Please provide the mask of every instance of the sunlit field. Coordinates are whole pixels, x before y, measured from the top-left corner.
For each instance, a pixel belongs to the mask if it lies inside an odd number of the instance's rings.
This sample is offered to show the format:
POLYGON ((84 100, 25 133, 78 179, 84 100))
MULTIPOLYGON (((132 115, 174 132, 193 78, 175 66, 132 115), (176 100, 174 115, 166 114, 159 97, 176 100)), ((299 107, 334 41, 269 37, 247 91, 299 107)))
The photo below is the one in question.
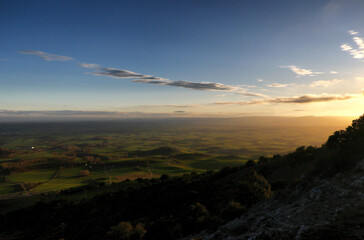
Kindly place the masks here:
POLYGON ((228 166, 239 166, 250 160, 257 161, 260 156, 271 156, 275 154, 285 154, 301 146, 321 146, 333 131, 344 127, 350 122, 349 118, 238 118, 234 119, 183 119, 92 122, 38 123, 5 123, 0 125, 0 145, 4 152, 0 159, 1 174, 0 193, 0 199, 7 199, 22 196, 28 196, 93 184, 108 184, 141 178, 150 178, 159 177, 164 174, 171 176, 194 172, 204 172, 210 170, 218 170, 228 166))

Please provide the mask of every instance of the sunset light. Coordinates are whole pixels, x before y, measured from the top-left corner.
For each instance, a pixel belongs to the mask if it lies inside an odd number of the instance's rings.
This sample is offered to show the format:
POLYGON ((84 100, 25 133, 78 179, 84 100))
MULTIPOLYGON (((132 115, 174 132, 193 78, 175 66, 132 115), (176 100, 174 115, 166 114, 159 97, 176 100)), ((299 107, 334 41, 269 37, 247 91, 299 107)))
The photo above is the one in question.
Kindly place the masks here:
POLYGON ((364 0, 22 0, 0 0, 0 239, 57 240, 364 240, 364 0))
POLYGON ((6 1, 1 3, 1 7, 9 11, 2 11, 0 24, 7 37, 2 40, 0 66, 2 71, 0 95, 0 119, 55 110, 60 116, 64 110, 89 113, 103 111, 107 117, 108 112, 118 112, 124 116, 138 111, 145 117, 156 115, 172 117, 265 115, 300 116, 308 115, 323 116, 338 115, 359 116, 362 105, 359 97, 364 86, 363 60, 364 56, 364 25, 360 20, 363 4, 359 1, 311 1, 300 4, 288 1, 283 9, 279 4, 272 5, 269 9, 258 3, 247 4, 234 0, 227 4, 217 1, 210 2, 208 8, 198 4, 187 3, 183 4, 169 3, 162 8, 149 2, 140 5, 130 2, 117 5, 110 4, 96 5, 95 1, 82 7, 86 10, 78 13, 79 4, 69 5, 60 1, 56 4, 45 1, 34 4, 24 3, 20 6, 14 2, 6 1), (172 11, 175 17, 167 18, 172 11), (42 9, 54 9, 49 12, 42 9), (141 7, 137 12, 135 6, 141 7))

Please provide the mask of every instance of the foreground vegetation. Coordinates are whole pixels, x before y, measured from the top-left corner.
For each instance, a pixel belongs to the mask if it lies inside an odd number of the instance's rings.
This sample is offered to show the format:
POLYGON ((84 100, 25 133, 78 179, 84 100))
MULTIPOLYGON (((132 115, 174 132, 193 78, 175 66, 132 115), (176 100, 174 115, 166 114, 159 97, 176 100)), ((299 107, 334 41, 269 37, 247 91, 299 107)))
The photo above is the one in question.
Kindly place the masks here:
MULTIPOLYGON (((158 178, 144 179, 140 178, 135 181, 125 181, 112 185, 120 190, 100 194, 89 199, 72 198, 71 196, 87 192, 92 192, 104 187, 99 184, 64 191, 60 193, 54 199, 45 198, 33 206, 6 213, 1 216, 0 225, 1 238, 53 239, 176 239, 202 231, 212 231, 226 222, 240 215, 251 208, 255 203, 267 199, 275 192, 291 188, 314 177, 329 178, 340 172, 344 172, 353 168, 364 156, 364 115, 345 130, 335 132, 322 147, 298 147, 295 152, 269 157, 260 157, 258 162, 248 161, 241 167, 227 167, 217 171, 208 171, 200 174, 192 173, 174 177, 164 174, 158 178)), ((132 153, 145 155, 146 151, 132 153)))

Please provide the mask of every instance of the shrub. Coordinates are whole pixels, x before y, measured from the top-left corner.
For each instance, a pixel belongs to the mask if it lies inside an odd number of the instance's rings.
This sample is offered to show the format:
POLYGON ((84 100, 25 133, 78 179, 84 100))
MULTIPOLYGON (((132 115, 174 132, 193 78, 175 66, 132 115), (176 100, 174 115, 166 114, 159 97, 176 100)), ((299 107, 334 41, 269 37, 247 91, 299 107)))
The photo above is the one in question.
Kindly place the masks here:
POLYGON ((230 201, 225 208, 222 209, 222 217, 227 221, 236 218, 240 216, 245 212, 246 212, 247 208, 239 203, 239 202, 234 201, 230 201))
POLYGON ((111 230, 107 232, 108 239, 111 240, 140 240, 144 237, 147 232, 144 227, 144 224, 140 223, 136 224, 135 229, 130 222, 121 222, 116 226, 114 226, 109 229, 111 230))
POLYGON ((110 231, 107 232, 107 234, 110 240, 128 240, 131 238, 133 231, 133 227, 131 223, 129 222, 121 222, 116 226, 111 227, 110 231))
POLYGON ((250 160, 246 162, 245 166, 247 167, 251 167, 256 165, 255 161, 251 160, 250 160))

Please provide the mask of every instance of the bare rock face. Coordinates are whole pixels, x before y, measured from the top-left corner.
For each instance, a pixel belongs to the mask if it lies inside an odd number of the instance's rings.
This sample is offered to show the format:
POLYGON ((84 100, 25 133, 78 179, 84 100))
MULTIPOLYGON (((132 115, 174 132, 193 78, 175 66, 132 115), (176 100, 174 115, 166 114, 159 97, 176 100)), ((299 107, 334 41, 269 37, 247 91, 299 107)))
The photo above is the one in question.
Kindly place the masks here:
POLYGON ((283 240, 287 239, 302 240, 327 239, 328 240, 337 239, 358 240, 364 239, 364 160, 361 160, 353 170, 345 173, 338 174, 334 178, 327 180, 317 178, 315 179, 305 179, 293 189, 290 189, 283 192, 277 193, 270 199, 255 206, 239 218, 228 223, 212 234, 203 234, 195 236, 191 239, 202 239, 206 240, 221 239, 232 240, 239 239, 256 240, 275 239, 283 240))
POLYGON ((364 171, 364 159, 358 163, 355 169, 360 171, 364 171))

